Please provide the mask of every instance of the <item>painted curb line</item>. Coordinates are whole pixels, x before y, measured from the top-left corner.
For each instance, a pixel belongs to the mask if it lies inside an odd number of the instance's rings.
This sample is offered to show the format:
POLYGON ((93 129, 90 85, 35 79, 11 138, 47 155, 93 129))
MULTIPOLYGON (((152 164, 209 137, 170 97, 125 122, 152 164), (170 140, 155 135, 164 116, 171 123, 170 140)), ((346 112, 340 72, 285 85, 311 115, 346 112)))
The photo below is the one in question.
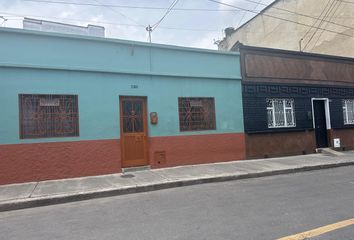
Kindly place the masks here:
POLYGON ((342 162, 310 166, 306 166, 295 168, 257 172, 231 175, 219 176, 196 179, 179 180, 168 182, 157 183, 149 185, 145 185, 129 187, 106 189, 94 191, 82 192, 67 194, 24 199, 0 202, 0 212, 24 209, 66 203, 87 200, 91 199, 109 197, 129 194, 147 192, 180 187, 200 184, 221 182, 263 177, 270 176, 301 172, 317 170, 334 168, 354 165, 354 160, 349 162, 342 162))

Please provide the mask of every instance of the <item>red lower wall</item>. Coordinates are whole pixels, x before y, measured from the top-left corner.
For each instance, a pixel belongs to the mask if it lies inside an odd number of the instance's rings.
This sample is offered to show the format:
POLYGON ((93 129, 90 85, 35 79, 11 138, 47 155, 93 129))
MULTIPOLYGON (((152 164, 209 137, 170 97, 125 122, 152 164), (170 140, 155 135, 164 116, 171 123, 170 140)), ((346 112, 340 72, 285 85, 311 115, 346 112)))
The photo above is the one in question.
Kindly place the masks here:
POLYGON ((333 139, 335 138, 339 138, 341 142, 341 147, 345 149, 346 150, 353 150, 354 148, 354 129, 336 129, 331 131, 331 145, 333 145, 333 139))
POLYGON ((246 150, 248 159, 252 159, 270 157, 275 157, 293 155, 297 155, 305 153, 309 154, 315 152, 316 146, 316 140, 314 131, 306 131, 302 132, 291 132, 269 133, 247 134, 246 137, 246 144, 247 148, 246 150))
POLYGON ((8 145, 0 145, 0 184, 5 184, 56 179, 77 177, 116 173, 121 171, 121 163, 120 144, 119 140, 95 140, 93 141, 59 142, 53 143, 18 144, 8 145))
POLYGON ((169 167, 183 165, 197 164, 219 162, 238 160, 245 159, 245 139, 243 133, 232 134, 193 135, 187 136, 157 137, 150 138, 149 144, 150 150, 150 162, 152 168, 169 167), (166 159, 165 163, 159 164, 154 155, 155 151, 160 152, 164 151, 166 154, 166 159))
MULTIPOLYGON (((119 140, 93 140, 91 141, 57 142, 53 143, 39 143, 0 145, 0 185, 6 184, 68 178, 99 175, 115 173, 121 172, 121 146, 119 140)), ((149 138, 149 160, 152 168, 157 168, 184 165, 219 162, 245 159, 245 143, 244 134, 223 134, 201 135, 166 137, 155 137, 149 138), (166 158, 161 162, 156 161, 155 152, 165 152, 166 158)))

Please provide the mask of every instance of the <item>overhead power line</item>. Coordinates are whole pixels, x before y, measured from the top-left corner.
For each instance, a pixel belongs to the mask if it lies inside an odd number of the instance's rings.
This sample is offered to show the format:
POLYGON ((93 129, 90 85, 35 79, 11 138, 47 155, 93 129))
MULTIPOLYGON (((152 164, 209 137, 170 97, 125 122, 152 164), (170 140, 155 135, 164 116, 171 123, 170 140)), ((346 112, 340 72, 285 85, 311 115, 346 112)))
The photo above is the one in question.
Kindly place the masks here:
POLYGON ((0 18, 2 21, 0 25, 1 26, 2 26, 10 19, 5 18, 7 17, 1 16, 0 17, 0 18))
POLYGON ((169 7, 165 13, 156 23, 152 25, 153 30, 155 30, 159 25, 166 17, 176 5, 177 4, 179 0, 174 0, 169 7))
MULTIPOLYGON (((239 22, 237 26, 238 27, 241 25, 247 13, 248 12, 244 12, 244 13, 239 22)), ((259 5, 260 5, 262 0, 258 0, 258 2, 256 2, 256 6, 252 9, 255 10, 256 10, 259 5)))
MULTIPOLYGON (((293 11, 287 9, 281 8, 274 6, 272 6, 272 8, 281 11, 286 12, 291 14, 296 15, 313 19, 317 20, 321 20, 320 16, 318 17, 305 14, 293 11)), ((354 29, 353 27, 341 24, 339 24, 335 22, 328 20, 324 20, 324 22, 330 23, 337 26, 344 27, 350 29, 354 29)), ((253 0, 243 0, 247 2, 248 2, 265 6, 270 6, 264 3, 258 2, 257 2, 253 0)), ((350 2, 343 0, 335 0, 338 1, 343 2, 350 3, 354 4, 354 2, 350 2)))
MULTIPOLYGON (((229 7, 238 9, 244 11, 250 12, 256 14, 260 14, 264 16, 283 21, 290 22, 295 24, 304 26, 311 27, 311 25, 303 23, 302 23, 288 19, 272 15, 262 12, 252 10, 239 7, 221 2, 214 0, 206 0, 208 1, 220 4, 220 5, 224 5, 229 7)), ((331 30, 319 27, 315 27, 318 29, 333 33, 349 37, 353 38, 353 35, 348 34, 331 30)))
MULTIPOLYGON (((104 4, 82 3, 63 1, 38 0, 23 0, 21 1, 55 4, 74 5, 85 6, 102 7, 121 8, 134 9, 155 10, 168 10, 168 8, 164 7, 137 6, 126 5, 104 4)), ((173 8, 172 11, 196 11, 219 12, 237 12, 241 10, 235 9, 218 9, 196 8, 173 8)), ((286 9, 273 6, 272 8, 289 14, 301 16, 317 20, 322 20, 320 17, 313 16, 297 12, 286 9)), ((353 27, 342 24, 337 23, 329 20, 324 20, 325 22, 338 26, 350 29, 354 29, 353 27)), ((244 1, 264 6, 269 6, 267 4, 253 0, 242 0, 244 1)), ((343 0, 335 0, 345 3, 354 4, 354 2, 343 0)))
MULTIPOLYGON (((324 22, 323 20, 327 18, 329 16, 333 9, 335 9, 336 5, 337 5, 337 1, 335 0, 333 0, 333 1, 326 12, 322 19, 319 23, 318 27, 322 27, 323 22, 324 22)), ((307 47, 310 43, 318 31, 318 29, 316 29, 311 36, 304 48, 305 50, 307 47)))
MULTIPOLYGON (((334 10, 332 14, 332 16, 330 16, 330 21, 333 17, 334 19, 334 17, 340 6, 342 2, 338 2, 338 4, 334 10)), ((313 46, 310 51, 314 48, 315 48, 317 44, 324 32, 323 30, 322 30, 318 37, 317 38, 317 39, 313 45, 313 46)), ((326 23, 326 27, 328 24, 329 23, 326 23)))
MULTIPOLYGON (((302 38, 300 39, 300 43, 308 35, 313 28, 315 28, 315 30, 314 32, 302 50, 300 46, 300 51, 305 50, 309 43, 312 39, 317 30, 315 27, 318 21, 321 23, 321 22, 325 17, 325 16, 321 19, 322 16, 325 12, 327 10, 327 12, 332 7, 333 3, 335 3, 336 0, 328 0, 325 6, 322 11, 321 10, 320 16, 312 25, 306 32, 302 38), (328 10, 327 9, 328 6, 329 6, 328 10)), ((320 27, 320 24, 317 26, 320 27)), ((301 44, 300 45, 301 47, 301 44)))
MULTIPOLYGON (((145 27, 146 26, 142 25, 139 23, 134 19, 124 14, 119 11, 118 11, 115 9, 107 6, 103 6, 109 9, 115 13, 124 17, 128 19, 136 24, 141 27, 145 27)), ((98 4, 102 6, 102 4, 97 0, 92 0, 94 1, 98 4)))
MULTIPOLYGON (((82 6, 103 7, 121 8, 128 9, 133 9, 154 10, 167 10, 170 8, 162 7, 141 6, 124 5, 108 4, 103 4, 83 3, 73 2, 63 1, 59 1, 39 0, 21 0, 27 2, 45 3, 52 4, 73 5, 82 6)), ((170 11, 196 11, 217 12, 239 12, 239 10, 232 9, 220 9, 200 8, 174 8, 170 11)))
MULTIPOLYGON (((94 21, 85 19, 71 18, 48 17, 44 17, 39 15, 25 14, 21 14, 9 12, 0 12, 0 14, 4 15, 4 17, 9 18, 6 16, 11 16, 20 18, 29 17, 40 18, 44 18, 49 20, 56 21, 60 20, 74 22, 83 22, 95 24, 104 24, 116 26, 138 27, 140 27, 140 25, 134 24, 130 24, 120 23, 105 21, 94 21)), ((161 29, 170 30, 188 31, 205 32, 218 32, 221 30, 215 29, 209 29, 189 28, 184 28, 168 26, 160 26, 161 29)))
POLYGON ((322 15, 329 4, 330 4, 331 0, 328 0, 326 5, 320 14, 319 18, 316 19, 316 20, 311 27, 307 30, 302 38, 303 39, 308 35, 306 34, 310 34, 309 33, 317 22, 322 16, 322 15))
POLYGON ((353 4, 354 4, 354 2, 343 0, 336 0, 344 3, 353 4))
POLYGON ((148 31, 149 39, 150 44, 151 42, 152 32, 156 29, 165 18, 171 11, 176 5, 177 4, 179 0, 173 0, 173 1, 165 13, 156 23, 151 26, 150 23, 146 28, 147 33, 148 31))

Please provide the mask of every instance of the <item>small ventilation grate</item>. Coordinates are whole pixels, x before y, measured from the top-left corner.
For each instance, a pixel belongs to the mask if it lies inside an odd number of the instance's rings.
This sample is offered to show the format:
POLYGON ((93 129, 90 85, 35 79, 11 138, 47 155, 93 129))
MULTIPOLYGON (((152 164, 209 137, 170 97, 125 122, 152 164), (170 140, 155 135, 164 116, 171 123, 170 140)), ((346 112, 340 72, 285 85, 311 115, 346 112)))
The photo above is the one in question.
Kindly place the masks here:
POLYGON ((161 164, 166 164, 166 152, 164 151, 155 151, 154 154, 154 159, 155 163, 160 165, 161 164))

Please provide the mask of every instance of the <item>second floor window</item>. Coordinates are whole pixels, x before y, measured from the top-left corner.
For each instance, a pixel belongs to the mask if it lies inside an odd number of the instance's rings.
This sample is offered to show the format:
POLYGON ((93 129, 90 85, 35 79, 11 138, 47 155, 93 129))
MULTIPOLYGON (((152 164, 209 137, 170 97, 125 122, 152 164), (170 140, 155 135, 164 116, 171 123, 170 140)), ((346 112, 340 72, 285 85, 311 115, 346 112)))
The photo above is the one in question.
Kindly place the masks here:
POLYGON ((267 108, 268 124, 268 128, 277 128, 290 127, 294 127, 296 126, 295 119, 294 104, 294 100, 292 99, 267 99, 267 108))

